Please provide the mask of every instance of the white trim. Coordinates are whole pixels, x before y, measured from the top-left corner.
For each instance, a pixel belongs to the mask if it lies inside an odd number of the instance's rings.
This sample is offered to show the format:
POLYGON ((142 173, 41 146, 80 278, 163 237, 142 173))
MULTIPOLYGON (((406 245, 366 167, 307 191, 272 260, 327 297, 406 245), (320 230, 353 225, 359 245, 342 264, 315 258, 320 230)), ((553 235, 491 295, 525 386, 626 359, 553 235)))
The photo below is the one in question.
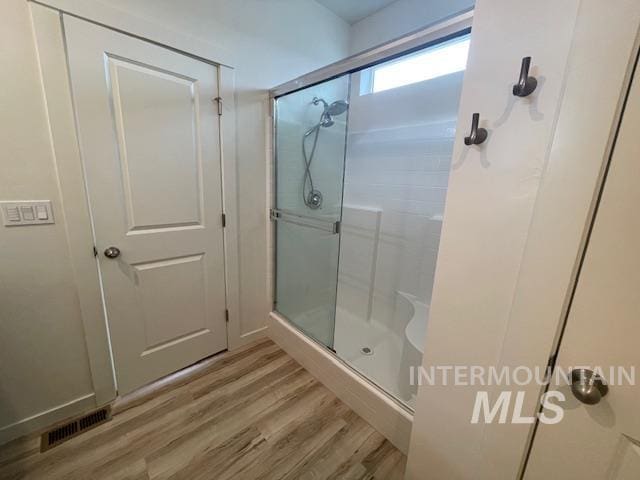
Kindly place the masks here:
POLYGON ((268 327, 266 325, 259 328, 248 332, 242 333, 238 336, 230 337, 229 342, 229 350, 231 351, 253 342, 257 341, 259 339, 267 336, 268 331, 268 327))
POLYGON ((223 208, 226 215, 226 226, 224 230, 225 270, 226 279, 227 307, 229 314, 229 322, 227 326, 228 344, 229 350, 233 350, 264 336, 266 327, 253 331, 248 332, 244 331, 240 314, 240 290, 239 239, 238 182, 236 148, 236 108, 235 85, 235 73, 232 68, 220 65, 218 69, 219 89, 219 95, 222 100, 222 115, 220 119, 220 140, 222 171, 223 199, 223 208))
POLYGON ((71 261, 79 300, 92 379, 97 403, 105 403, 114 399, 116 394, 107 329, 102 300, 97 263, 92 251, 94 240, 78 140, 76 132, 75 119, 65 51, 65 43, 60 12, 35 4, 30 4, 44 92, 46 110, 48 117, 54 161, 62 204, 62 212, 58 214, 64 217, 71 261))
POLYGON ((204 60, 222 65, 231 66, 235 64, 228 50, 220 46, 206 42, 198 38, 174 31, 165 27, 133 15, 95 0, 29 0, 29 1, 47 6, 59 11, 127 34, 132 35, 187 54, 196 56, 204 60))
POLYGON ((97 406, 94 393, 91 393, 72 400, 68 402, 36 414, 9 425, 0 428, 0 445, 22 436, 43 430, 63 420, 74 416, 81 412, 91 410, 97 406))
POLYGON ((268 336, 360 416, 369 423, 399 449, 406 454, 408 450, 413 416, 385 393, 346 366, 333 355, 290 325, 289 322, 275 312, 271 312, 268 322, 268 336))

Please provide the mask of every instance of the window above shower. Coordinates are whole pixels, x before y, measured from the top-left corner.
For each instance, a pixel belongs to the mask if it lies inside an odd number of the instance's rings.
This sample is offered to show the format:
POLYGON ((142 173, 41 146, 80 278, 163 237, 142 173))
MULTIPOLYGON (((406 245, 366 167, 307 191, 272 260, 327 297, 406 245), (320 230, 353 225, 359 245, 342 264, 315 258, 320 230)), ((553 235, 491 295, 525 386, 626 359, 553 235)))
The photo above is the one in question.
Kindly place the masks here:
POLYGON ((415 53, 377 65, 361 72, 360 95, 376 93, 429 80, 465 70, 470 43, 470 35, 464 35, 421 50, 415 53))

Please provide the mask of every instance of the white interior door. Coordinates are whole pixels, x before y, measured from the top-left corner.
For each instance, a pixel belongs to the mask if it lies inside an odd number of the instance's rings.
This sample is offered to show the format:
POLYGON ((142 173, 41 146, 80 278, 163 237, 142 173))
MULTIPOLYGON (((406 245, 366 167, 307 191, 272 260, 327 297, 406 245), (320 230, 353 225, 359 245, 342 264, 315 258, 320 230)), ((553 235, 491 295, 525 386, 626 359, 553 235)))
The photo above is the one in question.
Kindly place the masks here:
POLYGON ((563 419, 555 425, 540 423, 533 444, 531 454, 524 478, 530 480, 561 478, 565 480, 640 480, 640 387, 634 386, 616 369, 611 379, 609 367, 625 367, 628 373, 631 366, 640 366, 640 216, 637 209, 640 205, 640 75, 636 73, 630 93, 598 210, 560 349, 557 365, 565 369, 578 366, 602 367, 605 373, 604 378, 610 383, 608 392, 596 405, 579 402, 568 387, 558 388, 566 397, 563 419))
POLYGON ((69 62, 82 153, 94 226, 119 393, 123 394, 226 348, 225 298, 219 122, 216 105, 211 100, 218 96, 217 67, 178 53, 65 15, 69 62), (113 259, 107 256, 109 246, 117 248, 120 254, 113 259))

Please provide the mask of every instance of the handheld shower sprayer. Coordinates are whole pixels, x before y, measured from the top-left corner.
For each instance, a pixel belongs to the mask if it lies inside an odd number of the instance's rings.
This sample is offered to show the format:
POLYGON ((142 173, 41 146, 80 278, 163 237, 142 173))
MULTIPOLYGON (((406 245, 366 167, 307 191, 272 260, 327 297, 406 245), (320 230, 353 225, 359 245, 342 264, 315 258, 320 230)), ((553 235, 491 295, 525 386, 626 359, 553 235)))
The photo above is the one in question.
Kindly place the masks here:
POLYGON ((305 205, 311 209, 317 209, 321 207, 323 199, 321 192, 314 188, 313 180, 311 172, 311 165, 316 151, 320 129, 331 127, 335 123, 332 117, 344 114, 348 109, 348 102, 342 100, 338 100, 329 104, 323 99, 315 96, 311 102, 314 106, 322 104, 323 108, 319 121, 312 127, 304 133, 302 140, 302 150, 305 167, 305 171, 303 181, 302 195, 305 205), (307 154, 307 137, 313 136, 311 151, 307 154))

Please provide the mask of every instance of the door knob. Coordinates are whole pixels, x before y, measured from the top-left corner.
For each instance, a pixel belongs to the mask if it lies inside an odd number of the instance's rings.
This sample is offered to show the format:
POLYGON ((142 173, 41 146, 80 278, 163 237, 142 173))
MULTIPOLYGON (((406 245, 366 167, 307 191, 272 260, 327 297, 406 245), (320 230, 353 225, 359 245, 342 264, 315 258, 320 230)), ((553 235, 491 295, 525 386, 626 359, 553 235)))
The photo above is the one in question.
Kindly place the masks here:
POLYGON ((111 246, 104 250, 104 255, 109 258, 113 259, 118 257, 119 256, 121 252, 120 251, 117 247, 111 246))
POLYGON ((598 404, 602 397, 606 396, 608 392, 608 387, 601 377, 592 371, 587 369, 575 369, 571 371, 571 390, 574 396, 581 402, 590 405, 598 404))

